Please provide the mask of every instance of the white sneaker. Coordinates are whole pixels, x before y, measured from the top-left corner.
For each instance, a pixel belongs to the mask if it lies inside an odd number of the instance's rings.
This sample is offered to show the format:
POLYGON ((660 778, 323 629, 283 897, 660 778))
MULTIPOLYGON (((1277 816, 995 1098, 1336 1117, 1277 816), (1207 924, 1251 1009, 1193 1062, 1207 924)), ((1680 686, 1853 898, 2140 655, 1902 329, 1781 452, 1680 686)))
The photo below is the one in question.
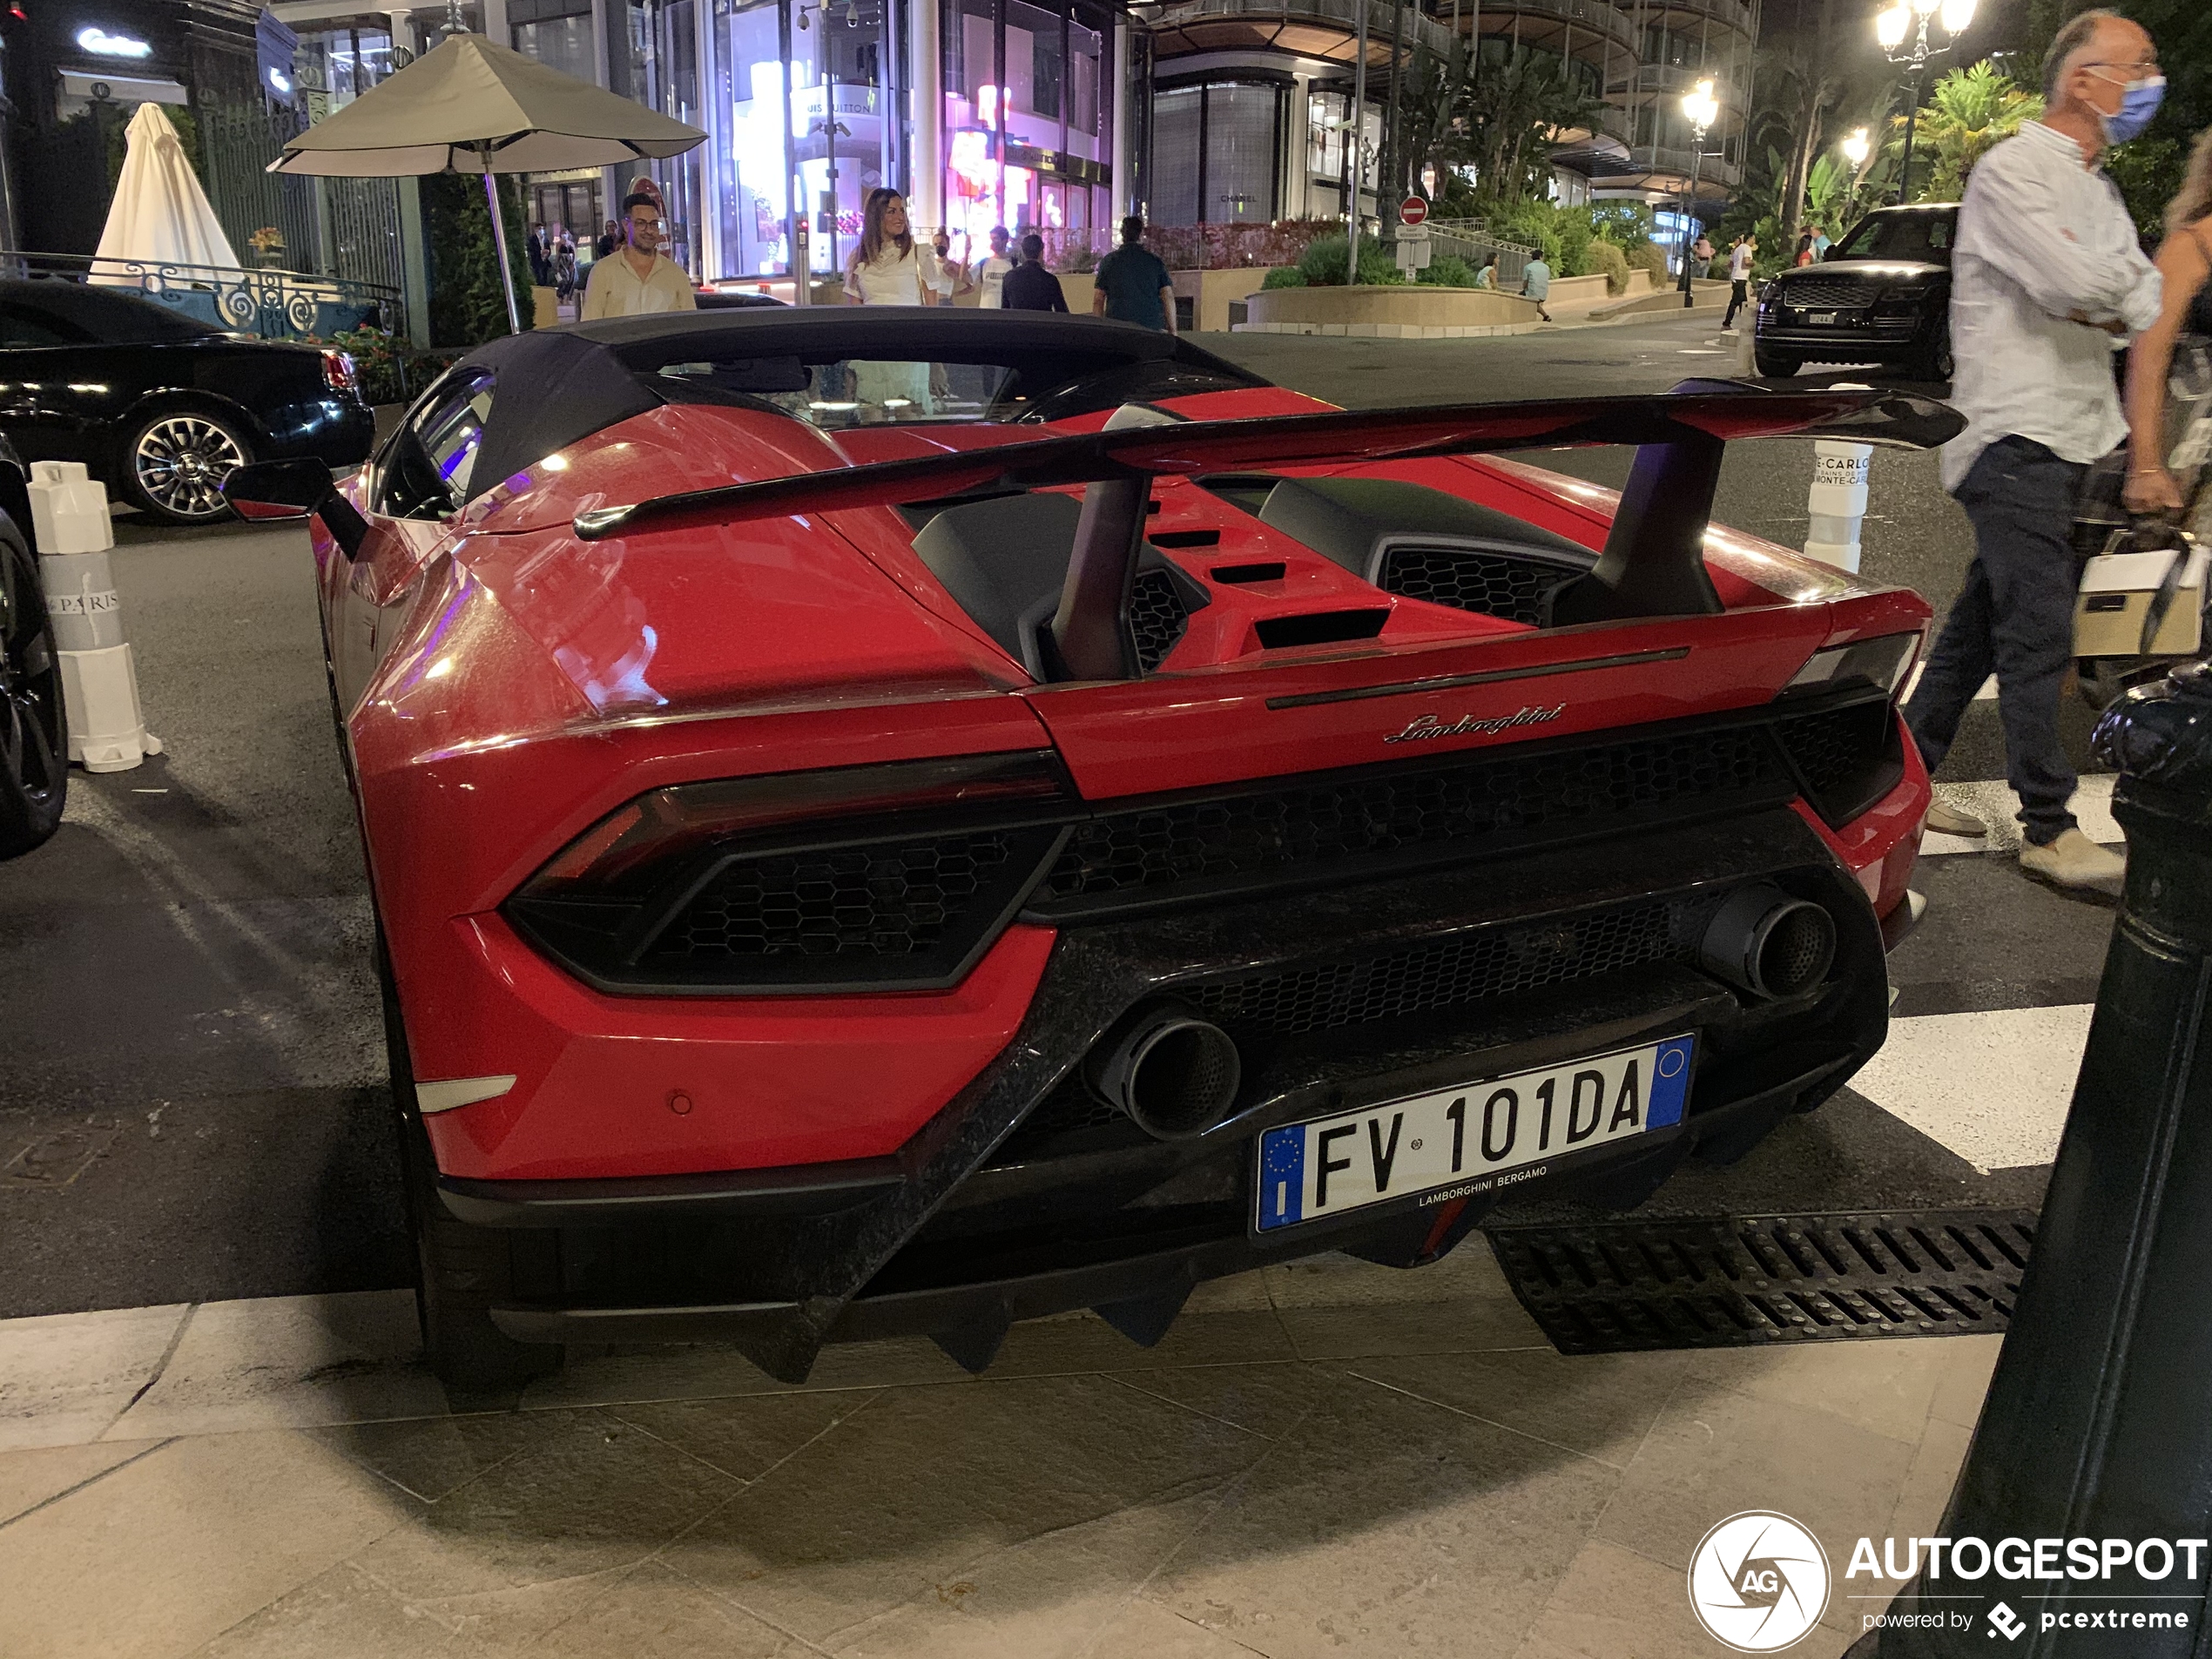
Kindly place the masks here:
POLYGON ((1932 802, 1926 819, 1926 829, 1931 832, 1967 838, 1983 838, 1989 833, 1987 824, 1977 816, 1946 804, 1939 797, 1932 802))
POLYGON ((2023 842, 2019 857, 2022 871, 2068 888, 2111 887, 2123 880, 2126 867, 2124 858, 2091 840, 2077 828, 2069 828, 2047 846, 2023 842))

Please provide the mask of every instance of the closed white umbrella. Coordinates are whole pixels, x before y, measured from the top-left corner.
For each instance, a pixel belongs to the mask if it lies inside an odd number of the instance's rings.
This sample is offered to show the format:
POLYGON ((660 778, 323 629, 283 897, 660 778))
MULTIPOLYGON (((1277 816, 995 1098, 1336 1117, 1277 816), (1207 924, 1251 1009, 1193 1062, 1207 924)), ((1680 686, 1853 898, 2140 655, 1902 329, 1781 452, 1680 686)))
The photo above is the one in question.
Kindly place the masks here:
MULTIPOLYGON (((185 156, 175 129, 158 104, 140 104, 126 128, 126 153, 96 259, 238 269, 239 261, 185 156)), ((138 280, 109 273, 110 281, 138 280)), ((94 265, 94 280, 102 280, 101 266, 94 265)))
POLYGON ((496 44, 481 35, 455 31, 434 50, 288 142, 270 172, 332 176, 409 176, 448 171, 484 175, 511 329, 519 333, 519 313, 492 174, 614 165, 678 155, 705 141, 705 132, 496 44))

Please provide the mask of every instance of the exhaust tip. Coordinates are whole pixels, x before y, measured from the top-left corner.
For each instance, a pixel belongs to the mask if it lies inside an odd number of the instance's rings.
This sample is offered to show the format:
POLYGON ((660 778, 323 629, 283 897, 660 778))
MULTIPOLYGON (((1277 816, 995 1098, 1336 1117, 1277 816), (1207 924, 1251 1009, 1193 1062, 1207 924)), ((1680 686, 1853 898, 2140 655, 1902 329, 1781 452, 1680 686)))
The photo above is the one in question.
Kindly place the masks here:
POLYGON ((1760 997, 1783 1001, 1804 995, 1825 981, 1836 958, 1837 932, 1833 918, 1818 904, 1791 897, 1777 887, 1762 883, 1740 890, 1723 904, 1709 925, 1700 946, 1701 965, 1717 976, 1760 997))
POLYGON ((1102 1096, 1122 1109, 1147 1133, 1163 1142, 1194 1138, 1218 1126, 1231 1116, 1241 1076, 1241 1061, 1234 1042, 1220 1028, 1171 1008, 1150 1012, 1093 1067, 1092 1082, 1102 1096))

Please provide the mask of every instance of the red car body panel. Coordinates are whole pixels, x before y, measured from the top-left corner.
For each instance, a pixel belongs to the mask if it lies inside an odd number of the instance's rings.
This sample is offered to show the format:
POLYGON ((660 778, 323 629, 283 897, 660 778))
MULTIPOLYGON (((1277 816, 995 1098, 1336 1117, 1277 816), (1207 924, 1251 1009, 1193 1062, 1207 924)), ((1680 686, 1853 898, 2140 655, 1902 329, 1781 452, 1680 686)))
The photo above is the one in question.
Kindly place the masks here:
MULTIPOLYGON (((1035 441, 1034 425, 873 426, 826 432, 765 408, 671 402, 633 414, 526 463, 441 519, 380 511, 376 465, 343 489, 368 527, 352 558, 315 524, 320 597, 374 894, 415 1080, 513 1078, 499 1093, 422 1117, 440 1174, 463 1182, 591 1182, 844 1163, 909 1152, 1020 1031, 1056 948, 1054 926, 1011 919, 948 989, 678 995, 594 988, 524 935, 502 908, 578 839, 650 792, 680 785, 959 757, 1049 753, 1082 806, 1376 768, 1491 746, 1764 711, 1821 649, 1924 631, 1925 604, 1717 527, 1704 545, 1720 615, 1639 618, 1546 629, 1379 589, 1193 479, 1157 477, 1146 537, 1204 599, 1152 673, 1118 682, 1044 684, 932 572, 909 519, 888 505, 578 536, 577 515, 658 496, 1035 441), (1262 625, 1354 611, 1381 613, 1371 637, 1268 649, 1262 625), (1421 731, 1520 718, 1526 729, 1424 738, 1421 731)), ((1595 552, 1606 544, 1619 496, 1516 459, 1448 456, 1267 469, 1278 478, 1375 478, 1442 491, 1595 552)), ((1904 902, 1931 791, 1910 741, 1893 787, 1839 825, 1798 799, 1794 813, 1882 916, 1904 902)), ((1253 419, 1327 408, 1279 388, 1245 387, 1158 400, 1191 420, 1253 419)), ((1109 409, 1058 421, 1052 431, 1097 430, 1109 409)))

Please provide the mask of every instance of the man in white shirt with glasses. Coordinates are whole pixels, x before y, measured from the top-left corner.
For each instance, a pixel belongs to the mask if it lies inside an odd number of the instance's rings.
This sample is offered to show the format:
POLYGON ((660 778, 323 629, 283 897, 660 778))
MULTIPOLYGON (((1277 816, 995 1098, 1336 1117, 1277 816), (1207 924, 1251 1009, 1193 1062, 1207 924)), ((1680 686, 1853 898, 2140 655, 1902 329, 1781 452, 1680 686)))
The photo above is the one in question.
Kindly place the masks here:
POLYGON ((625 243, 610 256, 593 262, 580 320, 697 309, 696 293, 688 275, 659 251, 667 235, 661 205, 651 196, 640 192, 627 197, 624 201, 625 243))
MULTIPOLYGON (((2075 502, 2087 468, 2125 438, 2111 353, 2158 318, 2161 286, 2117 188, 2098 165, 2106 148, 2141 132, 2164 91, 2153 40, 2139 25, 2107 10, 2090 10, 2065 24, 2045 60, 2046 115, 1991 150, 1973 170, 1963 200, 1952 260, 1953 401, 1968 424, 1943 451, 1942 480, 1973 522, 1977 551, 1904 716, 1931 772, 1942 762, 1973 696, 1993 671, 1997 678, 2009 784, 2021 799, 2022 870, 2067 887, 2109 886, 2125 871, 2121 858, 2085 837, 2068 807, 2078 780, 2058 734, 2061 691, 2071 658, 2078 571, 2069 537, 2075 502)), ((1939 802, 1929 815, 1930 829, 1975 837, 1988 832, 1981 819, 1939 802)))

